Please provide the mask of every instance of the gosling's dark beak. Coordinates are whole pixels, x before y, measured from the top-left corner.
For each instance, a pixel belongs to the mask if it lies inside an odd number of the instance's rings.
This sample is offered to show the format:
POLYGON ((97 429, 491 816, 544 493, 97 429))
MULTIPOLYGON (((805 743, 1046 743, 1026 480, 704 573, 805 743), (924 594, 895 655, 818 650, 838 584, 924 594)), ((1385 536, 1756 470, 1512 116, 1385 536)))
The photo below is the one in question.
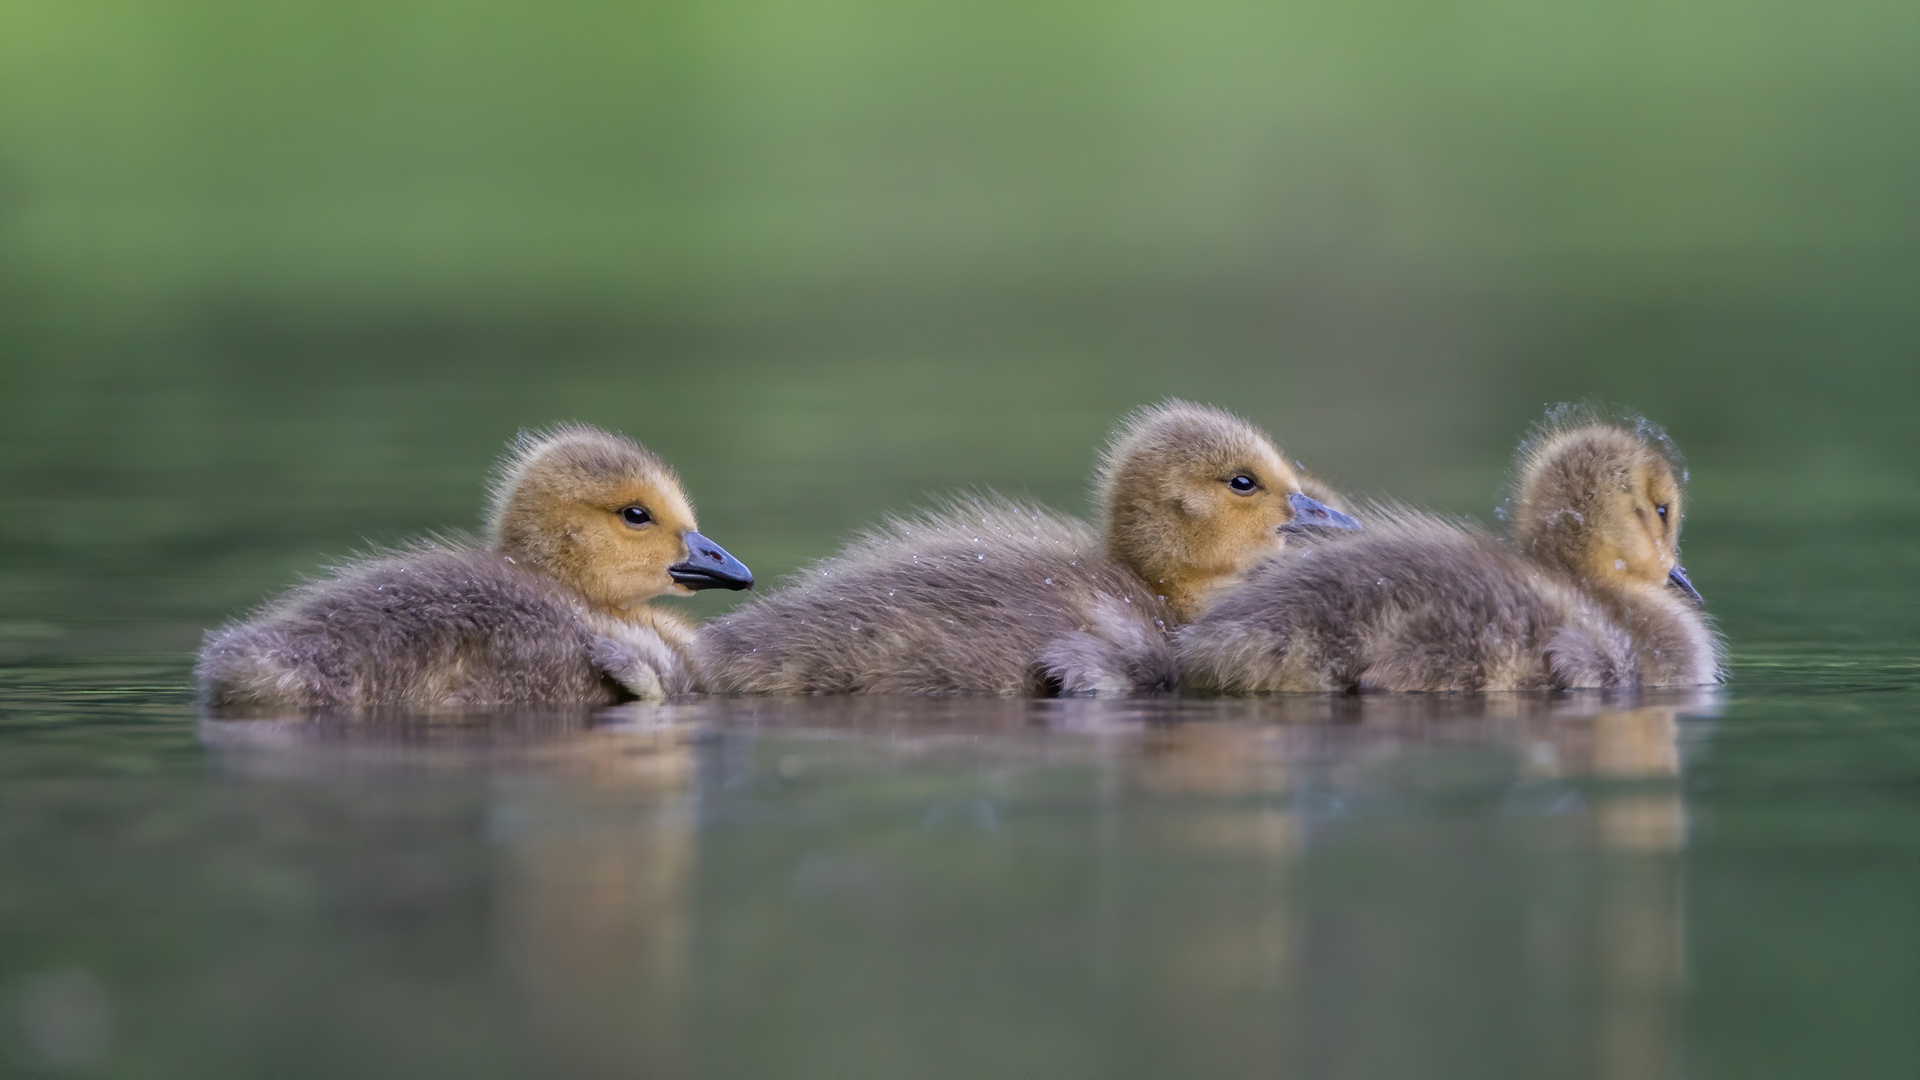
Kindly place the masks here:
POLYGON ((1315 528, 1322 529, 1361 530, 1362 524, 1352 517, 1325 505, 1303 494, 1297 492, 1289 495, 1288 500, 1294 510, 1294 517, 1282 529, 1286 531, 1298 531, 1315 528))
POLYGON ((697 532, 689 531, 682 535, 688 549, 688 560, 668 567, 668 573, 675 583, 694 591, 718 588, 733 590, 751 589, 754 579, 749 569, 721 547, 697 532))
POLYGON ((1690 597, 1695 603, 1704 604, 1704 599, 1691 582, 1683 567, 1676 563, 1668 573, 1668 585, 1690 597))

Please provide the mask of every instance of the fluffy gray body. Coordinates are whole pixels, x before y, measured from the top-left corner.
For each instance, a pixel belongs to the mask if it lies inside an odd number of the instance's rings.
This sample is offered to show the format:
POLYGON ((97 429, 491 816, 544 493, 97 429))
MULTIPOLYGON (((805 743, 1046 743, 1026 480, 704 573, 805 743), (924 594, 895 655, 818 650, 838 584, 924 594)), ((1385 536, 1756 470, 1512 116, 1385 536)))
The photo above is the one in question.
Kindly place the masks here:
POLYGON ((1365 533, 1302 538, 1177 634, 1182 681, 1193 688, 1232 691, 1479 691, 1698 685, 1719 680, 1720 643, 1696 605, 1679 591, 1658 586, 1621 586, 1594 582, 1539 560, 1481 530, 1402 508, 1367 512, 1365 533))
POLYGON ((695 664, 712 690, 753 693, 1060 694, 1117 694, 1168 688, 1175 683, 1166 605, 1139 576, 1102 553, 1103 543, 1090 527, 1035 507, 986 499, 956 502, 913 519, 896 519, 858 538, 839 554, 802 572, 782 590, 699 629, 691 643, 695 664))
POLYGON ((562 585, 495 552, 456 542, 428 544, 403 553, 351 563, 272 602, 248 621, 209 632, 195 670, 203 701, 215 707, 383 706, 453 708, 535 703, 594 705, 691 689, 687 668, 654 632, 591 613, 562 585))

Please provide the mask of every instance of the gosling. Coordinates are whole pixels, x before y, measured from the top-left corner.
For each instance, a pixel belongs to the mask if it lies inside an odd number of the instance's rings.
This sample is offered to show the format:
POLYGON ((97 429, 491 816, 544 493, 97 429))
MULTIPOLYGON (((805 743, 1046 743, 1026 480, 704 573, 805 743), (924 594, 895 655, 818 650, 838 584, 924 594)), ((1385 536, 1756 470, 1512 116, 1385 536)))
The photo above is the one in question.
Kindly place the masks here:
POLYGON ((645 605, 652 596, 752 587, 749 569, 697 531, 693 510, 672 468, 634 441, 582 424, 520 435, 503 461, 490 493, 484 544, 459 538, 427 540, 390 556, 351 561, 271 602, 248 621, 208 633, 195 670, 203 703, 218 707, 395 706, 414 709, 452 709, 518 704, 609 704, 627 697, 657 699, 697 688, 683 651, 692 628, 671 614, 645 605))
POLYGON ((1722 646, 1701 610, 1702 602, 1678 558, 1686 475, 1680 457, 1663 430, 1635 416, 1616 422, 1588 407, 1561 407, 1549 413, 1519 449, 1508 505, 1513 540, 1503 541, 1478 528, 1397 507, 1370 516, 1368 533, 1340 542, 1309 540, 1265 567, 1178 635, 1176 649, 1185 686, 1222 691, 1490 691, 1700 685, 1721 680, 1722 646))
POLYGON ((1311 525, 1355 529, 1353 518, 1302 493, 1303 479, 1257 427, 1218 409, 1173 400, 1132 414, 1119 425, 1101 459, 1094 492, 1105 519, 1104 531, 1036 506, 989 496, 956 499, 913 517, 895 518, 855 538, 841 553, 802 572, 791 586, 698 630, 691 651, 713 690, 756 693, 982 694, 1011 696, 1116 695, 1172 688, 1176 677, 1168 630, 1192 617, 1211 593, 1284 545, 1288 529, 1311 525))

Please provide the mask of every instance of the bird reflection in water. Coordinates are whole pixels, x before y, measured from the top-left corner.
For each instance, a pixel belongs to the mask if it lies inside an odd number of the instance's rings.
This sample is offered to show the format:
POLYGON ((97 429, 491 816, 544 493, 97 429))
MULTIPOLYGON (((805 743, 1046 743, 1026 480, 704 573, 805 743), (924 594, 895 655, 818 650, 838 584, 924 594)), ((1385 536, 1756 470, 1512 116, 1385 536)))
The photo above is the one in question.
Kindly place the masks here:
POLYGON ((280 780, 363 778, 369 775, 471 776, 486 784, 482 829, 489 852, 485 905, 490 913, 488 966, 506 983, 508 1010, 520 1034, 507 1040, 543 1070, 576 1077, 664 1076, 684 1073, 689 900, 694 852, 692 729, 672 723, 673 706, 644 706, 630 723, 621 710, 473 714, 459 717, 394 714, 317 714, 286 720, 202 720, 201 739, 246 774, 280 780))
POLYGON ((694 1055, 723 1072, 778 1057, 818 1067, 915 1065, 910 1049, 961 1023, 982 1034, 955 1063, 994 1066, 993 1047, 1039 1037, 1120 1052, 1142 1068, 1286 1069, 1306 1075, 1393 1074, 1506 1065, 1526 1073, 1627 1077, 1674 1073, 1685 949, 1683 735, 1715 707, 1712 694, 1408 695, 1077 701, 744 698, 471 723, 204 720, 202 738, 242 772, 270 779, 332 770, 474 774, 485 786, 491 964, 530 1054, 575 1076, 685 1073, 694 1055), (955 997, 986 962, 1003 995, 955 997), (689 1031, 758 1032, 694 1048, 689 1031), (856 864, 884 895, 840 880, 856 864))
POLYGON ((499 852, 494 878, 498 900, 495 942, 501 959, 513 969, 523 1015, 545 1061, 573 1076, 664 1076, 684 1073, 684 1002, 694 857, 693 750, 684 731, 650 726, 635 728, 599 727, 549 749, 538 773, 496 779, 488 831, 499 852))

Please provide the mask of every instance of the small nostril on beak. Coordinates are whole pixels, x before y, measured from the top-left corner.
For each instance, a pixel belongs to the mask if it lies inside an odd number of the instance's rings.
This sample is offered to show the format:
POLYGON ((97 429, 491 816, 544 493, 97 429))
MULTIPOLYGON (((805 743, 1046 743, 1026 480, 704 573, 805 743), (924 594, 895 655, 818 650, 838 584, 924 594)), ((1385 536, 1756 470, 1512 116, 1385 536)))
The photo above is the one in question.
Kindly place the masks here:
POLYGON ((1288 495, 1288 502, 1294 511, 1292 519, 1280 527, 1281 531, 1321 528, 1344 530, 1358 530, 1362 528, 1360 522, 1348 515, 1325 505, 1300 492, 1288 495))
POLYGON ((666 569, 674 581, 692 591, 715 588, 735 590, 752 588, 753 579, 750 570, 729 554, 726 550, 695 531, 689 530, 684 534, 687 555, 686 560, 666 569))

